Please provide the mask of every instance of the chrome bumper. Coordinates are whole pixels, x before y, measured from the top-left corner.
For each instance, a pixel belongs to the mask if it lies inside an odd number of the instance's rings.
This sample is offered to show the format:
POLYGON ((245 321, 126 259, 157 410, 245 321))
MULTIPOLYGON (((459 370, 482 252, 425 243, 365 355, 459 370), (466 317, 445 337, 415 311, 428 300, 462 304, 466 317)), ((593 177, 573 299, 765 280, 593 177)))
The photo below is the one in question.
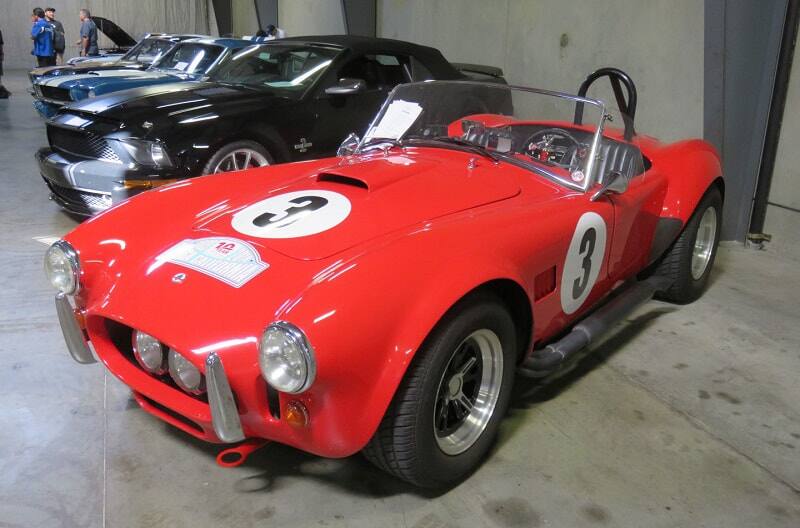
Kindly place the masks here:
POLYGON ((245 439, 235 401, 221 360, 216 353, 211 353, 206 360, 206 380, 208 400, 211 412, 213 429, 221 441, 231 443, 241 441, 245 439))
POLYGON ((81 364, 88 364, 97 362, 91 351, 83 331, 79 326, 75 316, 74 311, 66 295, 61 292, 55 296, 55 301, 58 317, 64 338, 66 342, 69 353, 75 361, 81 364))

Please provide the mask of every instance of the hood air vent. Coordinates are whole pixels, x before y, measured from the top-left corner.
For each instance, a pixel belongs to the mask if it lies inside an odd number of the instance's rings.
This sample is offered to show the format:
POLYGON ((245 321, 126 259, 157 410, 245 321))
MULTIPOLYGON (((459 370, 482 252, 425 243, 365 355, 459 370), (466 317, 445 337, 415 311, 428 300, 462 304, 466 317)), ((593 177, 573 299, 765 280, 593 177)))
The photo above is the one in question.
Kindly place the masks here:
POLYGON ((363 180, 356 178, 339 174, 327 173, 318 174, 317 181, 320 182, 326 182, 335 183, 357 187, 369 190, 368 184, 363 180))

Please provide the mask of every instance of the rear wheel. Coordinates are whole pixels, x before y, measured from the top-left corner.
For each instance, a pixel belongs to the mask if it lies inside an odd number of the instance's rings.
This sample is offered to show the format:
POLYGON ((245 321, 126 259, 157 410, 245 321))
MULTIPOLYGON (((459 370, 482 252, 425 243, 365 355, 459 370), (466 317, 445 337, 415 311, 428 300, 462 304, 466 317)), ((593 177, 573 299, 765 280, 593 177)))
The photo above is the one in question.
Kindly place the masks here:
POLYGON ((669 289, 657 296, 664 300, 682 304, 691 302, 699 298, 707 285, 716 254, 720 235, 722 200, 721 192, 716 186, 706 193, 679 237, 658 265, 656 274, 670 278, 673 282, 669 289))
POLYGON ((274 163, 274 159, 267 150, 260 144, 253 141, 246 140, 231 143, 220 148, 209 160, 204 169, 203 174, 211 174, 215 173, 236 171, 265 166, 274 163))
POLYGON ((513 320, 505 306, 494 297, 483 296, 457 306, 437 326, 418 352, 377 431, 364 450, 365 456, 380 468, 415 485, 423 487, 440 487, 457 482, 477 468, 491 445, 508 404, 516 358, 516 341, 513 320))

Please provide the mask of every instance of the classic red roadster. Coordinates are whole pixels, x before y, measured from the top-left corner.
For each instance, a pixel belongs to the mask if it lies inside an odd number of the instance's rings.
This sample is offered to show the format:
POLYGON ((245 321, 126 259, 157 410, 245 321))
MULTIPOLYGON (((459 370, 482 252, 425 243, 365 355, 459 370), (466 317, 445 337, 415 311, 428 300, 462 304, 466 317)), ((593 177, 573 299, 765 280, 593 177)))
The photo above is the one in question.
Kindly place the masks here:
POLYGON ((130 388, 143 409, 196 437, 219 444, 273 440, 325 457, 344 457, 360 451, 385 471, 421 487, 450 485, 466 477, 485 457, 507 407, 515 374, 543 377, 563 366, 641 303, 654 297, 682 304, 696 299, 706 286, 716 252, 724 190, 719 157, 710 145, 697 139, 665 144, 635 131, 636 90, 628 76, 616 69, 601 69, 587 78, 577 95, 460 81, 436 81, 402 85, 394 89, 362 139, 348 137, 338 157, 191 179, 144 193, 82 224, 47 251, 45 268, 57 293, 57 311, 70 354, 81 364, 99 360, 130 388), (616 120, 604 103, 585 96, 593 80, 609 78, 619 110, 616 120))

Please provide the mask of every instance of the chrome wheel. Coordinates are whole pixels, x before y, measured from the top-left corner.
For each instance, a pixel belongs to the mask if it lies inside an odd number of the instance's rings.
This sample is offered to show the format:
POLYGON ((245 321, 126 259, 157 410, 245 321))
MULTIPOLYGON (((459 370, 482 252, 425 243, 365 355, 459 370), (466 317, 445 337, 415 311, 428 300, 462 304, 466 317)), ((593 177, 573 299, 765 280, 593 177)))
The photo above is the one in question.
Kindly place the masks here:
POLYGON ((491 330, 482 329, 474 332, 461 342, 449 361, 439 382, 434 412, 434 434, 439 447, 446 455, 457 455, 467 450, 476 442, 487 426, 494 412, 501 390, 503 371, 503 352, 501 343, 497 335, 491 330))
POLYGON ((713 254, 717 228, 717 214, 714 207, 710 207, 705 210, 702 216, 699 223, 692 254, 691 267, 691 272, 693 279, 698 280, 702 277, 706 270, 713 254))
POLYGON ((269 160, 262 154, 254 150, 246 148, 241 148, 231 152, 221 159, 213 169, 213 173, 217 173, 235 171, 265 166, 269 164, 269 160))

